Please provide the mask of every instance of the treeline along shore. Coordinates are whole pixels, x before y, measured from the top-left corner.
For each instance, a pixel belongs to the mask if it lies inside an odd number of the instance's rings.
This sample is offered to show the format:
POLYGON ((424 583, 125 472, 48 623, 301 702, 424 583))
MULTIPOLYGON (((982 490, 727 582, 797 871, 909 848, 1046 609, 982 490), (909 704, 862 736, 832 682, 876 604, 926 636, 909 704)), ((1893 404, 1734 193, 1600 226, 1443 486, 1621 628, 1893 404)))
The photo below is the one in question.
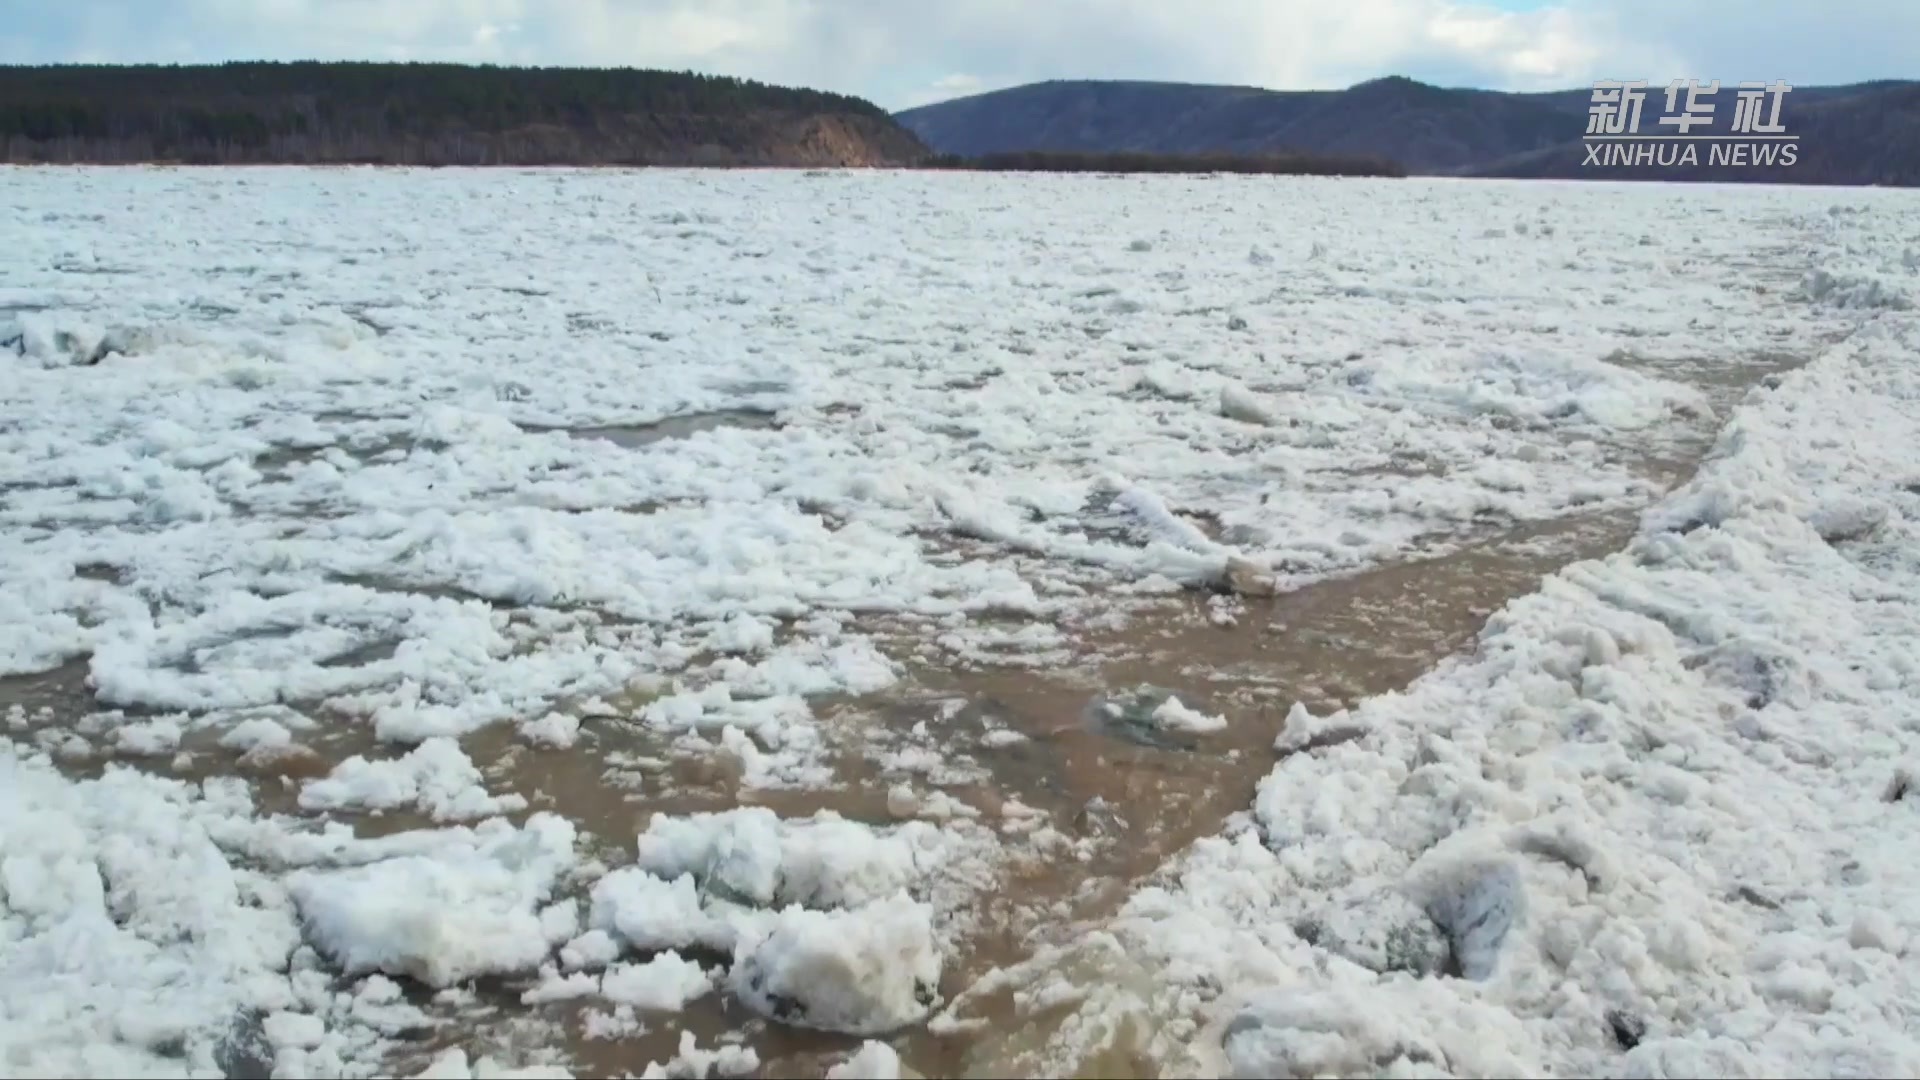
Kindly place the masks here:
POLYGON ((15 164, 337 164, 428 166, 870 167, 1078 173, 1228 173, 1403 176, 1399 166, 1377 159, 1284 153, 1232 154, 1013 152, 967 157, 935 154, 882 108, 858 97, 694 73, 621 68, 532 68, 410 63, 237 62, 213 65, 88 65, 0 66, 0 162, 15 164))
POLYGON ((519 68, 447 64, 251 62, 188 66, 0 66, 0 160, 12 163, 141 163, 222 164, 895 166, 915 164, 929 155, 923 144, 876 105, 855 97, 701 74, 633 69, 519 68))

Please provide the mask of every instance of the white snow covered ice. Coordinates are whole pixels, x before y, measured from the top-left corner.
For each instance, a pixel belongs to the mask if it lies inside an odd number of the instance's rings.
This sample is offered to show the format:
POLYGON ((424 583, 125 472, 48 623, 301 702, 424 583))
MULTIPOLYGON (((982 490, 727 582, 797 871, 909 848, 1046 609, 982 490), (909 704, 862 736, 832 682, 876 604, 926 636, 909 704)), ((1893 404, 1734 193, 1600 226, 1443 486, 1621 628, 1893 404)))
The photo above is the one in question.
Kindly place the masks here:
MULTIPOLYGON (((1403 693, 1370 699, 1345 717, 1289 716, 1289 734, 1337 725, 1358 735, 1322 746, 1287 736, 1247 818, 1178 857, 1080 951, 1093 958, 1124 955, 1149 982, 1121 994, 1087 994, 1073 1018, 1037 1035, 1027 1067, 1065 1069, 1088 1051, 1079 1034, 1129 1017, 1171 1075, 1906 1075, 1920 1068, 1920 990, 1906 949, 1920 925, 1920 876, 1907 854, 1920 714, 1920 481, 1909 450, 1920 436, 1920 322, 1901 304, 1882 304, 1808 366, 1745 398, 1698 477, 1651 509, 1625 552, 1571 566, 1491 618, 1473 654, 1447 662, 1403 693)), ((1872 251, 1883 235, 1839 226, 1822 239, 1837 248, 1872 251)), ((1882 284, 1913 296, 1920 281, 1883 269, 1882 284)), ((1056 955, 1022 978, 1062 970, 1056 955)))
MULTIPOLYGON (((871 1037, 840 1075, 895 1075, 994 917, 1004 863, 1077 865, 1064 823, 1014 798, 970 806, 991 770, 835 701, 881 696, 939 665, 1045 669, 1071 657, 1072 626, 1128 598, 1211 588, 1223 633, 1242 600, 1462 547, 1498 528, 1646 511, 1630 551, 1563 571, 1492 619, 1475 653, 1338 717, 1290 713, 1252 810, 1182 855, 1092 931, 1045 954, 1127 971, 1084 999, 1058 969, 1019 1001, 1086 1021, 1046 1035, 1086 1049, 1141 1019, 1149 1053, 1171 1072, 1912 1072, 1914 879, 1899 856, 1914 784, 1915 556, 1914 263, 1896 248, 1920 217, 1907 193, 1706 186, 674 171, 0 168, 12 228, 0 268, 0 1073, 365 1075, 393 1071, 424 1027, 463 1042, 407 1067, 458 1077, 559 1069, 565 1009, 590 1008, 582 1033, 657 1039, 651 1075, 733 1075, 761 1067, 753 1045, 699 1046, 672 1018, 736 998, 771 1019, 871 1037), (809 811, 852 788, 848 760, 881 763, 874 820, 809 811), (1713 463, 1671 497, 1672 466, 1726 422, 1713 463), (819 797, 805 810, 656 811, 680 806, 819 797), (1727 411, 1725 389, 1819 352, 1727 411), (463 1008, 498 980, 506 1014, 463 1008)), ((1159 723, 1224 740, 1220 716, 1181 705, 1159 723)), ((1044 754, 1046 733, 996 727, 982 747, 1044 754)))

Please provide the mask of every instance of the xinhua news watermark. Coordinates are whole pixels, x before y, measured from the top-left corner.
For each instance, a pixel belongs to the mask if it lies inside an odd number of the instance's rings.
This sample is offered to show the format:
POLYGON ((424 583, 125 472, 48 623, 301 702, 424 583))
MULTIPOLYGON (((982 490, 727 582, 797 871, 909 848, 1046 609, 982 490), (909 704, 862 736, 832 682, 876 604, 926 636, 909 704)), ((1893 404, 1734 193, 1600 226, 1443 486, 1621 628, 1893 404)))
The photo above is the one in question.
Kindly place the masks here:
POLYGON ((1650 131, 1641 130, 1648 82, 1605 80, 1594 82, 1584 143, 1586 167, 1722 165, 1726 166, 1793 166, 1797 161, 1797 135, 1788 133, 1781 119, 1782 103, 1792 88, 1787 82, 1741 82, 1734 88, 1732 117, 1724 129, 1714 124, 1721 82, 1675 79, 1664 90, 1664 108, 1650 131))

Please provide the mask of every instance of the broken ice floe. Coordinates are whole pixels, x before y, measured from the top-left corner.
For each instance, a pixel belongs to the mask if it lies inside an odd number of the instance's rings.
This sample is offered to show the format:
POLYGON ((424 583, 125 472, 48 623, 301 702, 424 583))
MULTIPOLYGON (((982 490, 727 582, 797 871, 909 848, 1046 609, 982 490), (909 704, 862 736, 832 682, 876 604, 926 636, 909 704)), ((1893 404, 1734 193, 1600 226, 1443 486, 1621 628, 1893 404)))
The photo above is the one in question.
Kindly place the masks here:
POLYGON ((584 967, 608 960, 612 943, 639 952, 693 948, 732 956, 727 985, 742 1001, 776 1019, 803 1026, 866 1034, 889 1031, 924 1017, 935 1001, 945 948, 932 905, 910 892, 940 897, 940 876, 975 858, 990 834, 912 821, 878 829, 824 813, 810 819, 784 820, 759 807, 718 813, 656 818, 638 839, 636 865, 609 873, 593 888, 588 934, 561 951, 570 965, 584 967))

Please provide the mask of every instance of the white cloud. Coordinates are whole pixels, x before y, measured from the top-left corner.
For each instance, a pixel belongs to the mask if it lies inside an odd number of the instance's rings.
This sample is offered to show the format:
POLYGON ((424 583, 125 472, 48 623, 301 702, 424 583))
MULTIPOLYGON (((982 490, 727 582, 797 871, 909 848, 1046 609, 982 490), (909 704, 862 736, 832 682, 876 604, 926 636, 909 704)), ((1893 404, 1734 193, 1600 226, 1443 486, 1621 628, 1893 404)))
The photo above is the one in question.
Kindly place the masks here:
POLYGON ((922 88, 908 93, 898 106, 904 108, 910 108, 960 97, 970 96, 1005 88, 1016 84, 988 81, 972 74, 954 73, 935 79, 922 88))
POLYGON ((1574 87, 1600 77, 1775 79, 1806 83, 1920 74, 1920 5, 1906 0, 1693 0, 1226 0, 939 0, 921 5, 892 0, 301 0, 65 0, 10 17, 0 59, 15 61, 379 57, 559 64, 620 64, 699 69, 863 94, 893 108, 1045 78, 1131 78, 1327 89, 1387 74, 1504 88, 1574 87))
POLYGON ((491 23, 483 23, 473 32, 473 41, 476 46, 490 48, 497 46, 504 35, 511 35, 518 30, 517 24, 500 25, 491 23))

